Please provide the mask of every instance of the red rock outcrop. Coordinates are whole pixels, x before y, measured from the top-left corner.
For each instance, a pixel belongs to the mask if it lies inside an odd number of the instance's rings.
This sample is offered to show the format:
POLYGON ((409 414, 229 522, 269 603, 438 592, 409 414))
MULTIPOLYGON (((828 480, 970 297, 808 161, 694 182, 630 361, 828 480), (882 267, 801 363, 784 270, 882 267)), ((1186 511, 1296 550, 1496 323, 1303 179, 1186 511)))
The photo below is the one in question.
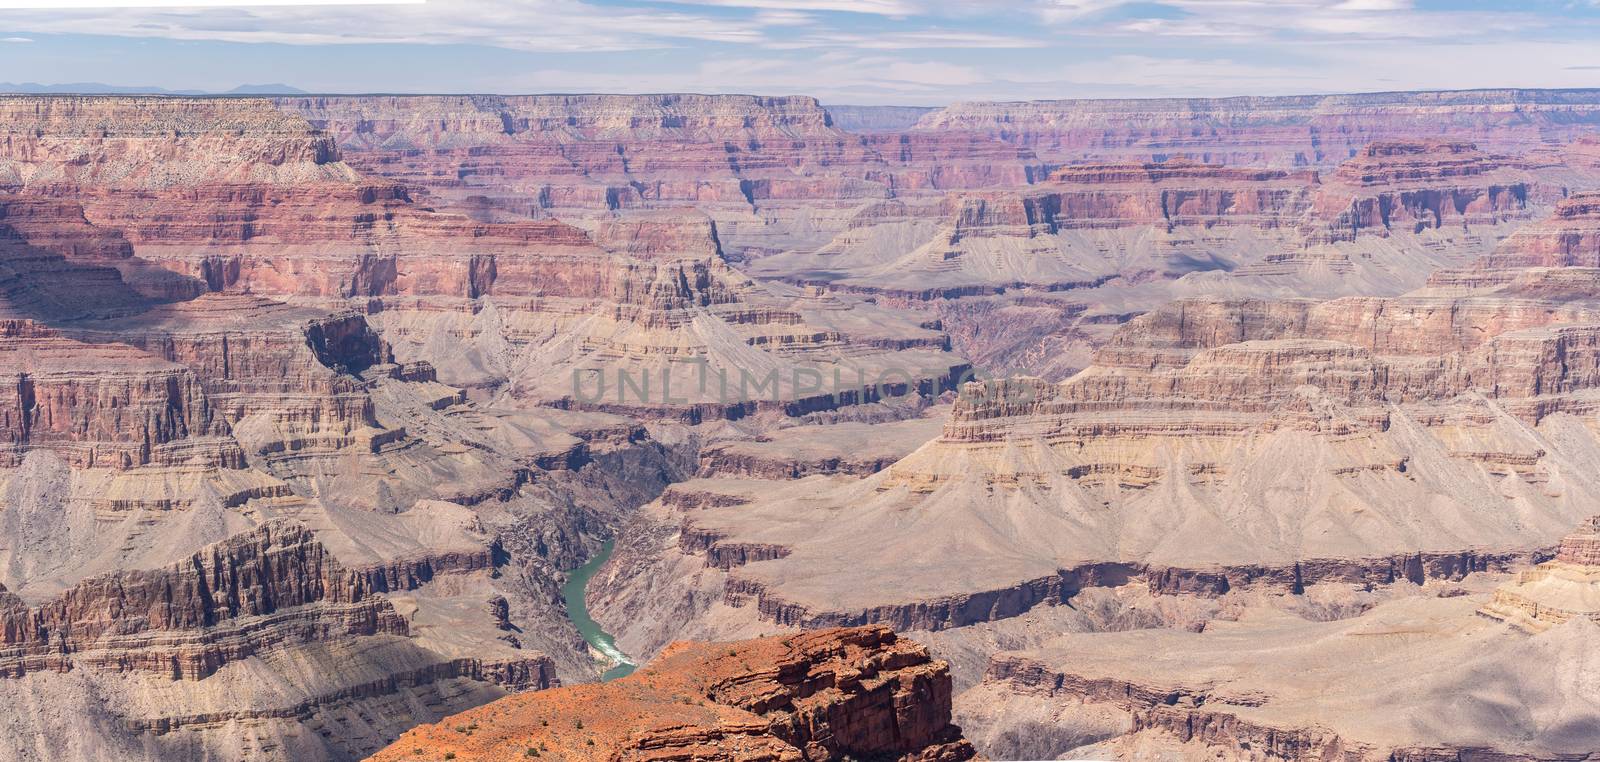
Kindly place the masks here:
POLYGON ((1518 231, 1497 250, 1477 263, 1476 270, 1513 270, 1529 268, 1600 268, 1600 193, 1576 193, 1557 204, 1553 217, 1518 231))
POLYGON ((0 315, 21 318, 54 319, 127 314, 147 307, 145 297, 127 285, 115 266, 126 265, 131 273, 140 270, 131 257, 131 248, 116 232, 92 226, 84 219, 81 207, 71 202, 0 194, 0 315))
POLYGON ((864 757, 907 760, 964 760, 975 754, 950 721, 951 685, 946 663, 931 660, 924 648, 880 627, 846 630, 827 630, 736 643, 676 644, 638 673, 604 685, 571 687, 516 696, 412 730, 371 759, 380 761, 436 759, 481 760, 543 756, 576 760, 838 760, 864 757))
POLYGON ((1246 225, 1269 228, 1292 222, 1307 210, 1309 187, 1316 183, 1315 173, 1231 168, 1182 160, 1135 164, 1075 164, 1058 170, 1037 188, 1020 195, 974 193, 961 196, 959 209, 954 209, 956 236, 1008 234, 1055 234, 1064 229, 1126 227, 1155 225, 1170 228, 1179 226, 1246 225))
POLYGON ((196 456, 234 467, 241 465, 242 453, 220 440, 194 448, 188 441, 224 435, 228 428, 204 394, 204 385, 193 370, 120 343, 91 344, 64 337, 59 331, 28 321, 0 321, 0 368, 6 368, 11 393, 0 416, 5 433, 0 463, 14 467, 31 448, 49 448, 77 467, 127 468, 154 463, 177 464, 196 456))
POLYGON ((1380 142, 1368 145, 1352 159, 1341 164, 1319 191, 1313 213, 1330 228, 1325 231, 1313 230, 1308 234, 1313 241, 1353 240, 1367 231, 1385 236, 1392 230, 1421 230, 1451 226, 1492 225, 1529 217, 1529 206, 1557 202, 1565 189, 1536 183, 1533 174, 1516 167, 1504 157, 1488 156, 1469 143, 1427 142, 1380 142))

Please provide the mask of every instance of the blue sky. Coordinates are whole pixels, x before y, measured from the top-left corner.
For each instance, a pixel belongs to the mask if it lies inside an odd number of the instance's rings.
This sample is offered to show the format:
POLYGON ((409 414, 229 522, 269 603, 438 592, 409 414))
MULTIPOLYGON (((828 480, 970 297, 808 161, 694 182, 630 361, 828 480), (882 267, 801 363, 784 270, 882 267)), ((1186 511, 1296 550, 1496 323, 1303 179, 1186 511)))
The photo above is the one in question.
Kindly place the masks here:
POLYGON ((1529 0, 1506 3, 1421 0, 735 0, 429 0, 425 2, 286 0, 0 0, 0 82, 86 82, 224 91, 242 83, 280 82, 316 92, 745 92, 816 95, 831 103, 944 104, 955 100, 1239 95, 1485 87, 1600 87, 1600 0, 1529 0))

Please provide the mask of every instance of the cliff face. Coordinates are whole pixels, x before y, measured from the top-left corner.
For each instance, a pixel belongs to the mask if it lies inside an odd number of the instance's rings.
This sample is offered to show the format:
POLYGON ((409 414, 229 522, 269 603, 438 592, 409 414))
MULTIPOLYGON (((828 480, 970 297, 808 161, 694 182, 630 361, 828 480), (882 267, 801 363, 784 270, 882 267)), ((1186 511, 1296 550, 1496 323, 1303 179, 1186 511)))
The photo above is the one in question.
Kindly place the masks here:
POLYGON ((1552 218, 1518 231, 1508 244, 1476 263, 1475 270, 1514 270, 1532 268, 1591 268, 1600 266, 1600 193, 1577 193, 1559 203, 1552 218))
MULTIPOLYGON (((1600 408, 1599 254, 1593 141, 1567 139, 1596 124, 1593 93, 1502 93, 958 107, 853 134, 810 99, 730 96, 310 97, 276 99, 0 98, 0 488, 0 704, 67 708, 0 718, 0 758, 353 759, 380 751, 410 725, 598 671, 561 609, 560 582, 607 538, 619 542, 593 593, 596 614, 639 656, 676 637, 876 623, 924 630, 959 657, 967 681, 1000 642, 1026 647, 1051 628, 1225 627, 1239 599, 1349 586, 1373 596, 1498 573, 1537 561, 1600 497, 1589 463, 1600 444, 1587 420, 1600 408), (962 352, 999 368, 1038 367, 1051 378, 982 383, 922 416, 967 368, 962 352)), ((723 646, 681 646, 632 681, 515 699, 412 734, 384 757, 558 756, 963 759, 972 752, 949 728, 950 673, 921 650, 876 627, 723 646)), ((1234 712, 1177 669, 1159 677, 1108 670, 1072 700, 1111 705, 1144 731, 1290 752, 1378 746, 1369 733, 1314 731, 1294 717, 1234 712)), ((1007 661, 990 683, 1077 686, 1076 673, 1034 654, 1007 661)), ((1577 610, 1524 591, 1538 622, 1577 610)))
POLYGON ((1596 717, 1600 704, 1590 686, 1560 676, 1588 666, 1596 626, 1587 620, 1530 637, 1472 613, 1484 593, 1453 589, 1446 598, 1422 595, 1391 601, 1350 617, 1320 623, 1266 615, 1198 633, 1163 630, 1054 636, 1038 649, 996 654, 981 683, 962 698, 961 720, 994 728, 980 739, 995 756, 1006 757, 1034 737, 1034 754, 1057 755, 1084 741, 1076 753, 1099 757, 1201 757, 1336 762, 1394 759, 1468 759, 1562 760, 1588 757, 1597 739, 1591 720, 1568 722, 1567 718, 1596 717), (1059 723, 1029 723, 1054 715, 1059 723), (1455 719, 1435 722, 1441 711, 1455 719))
POLYGON ((115 231, 92 226, 84 219, 82 208, 73 202, 0 194, 0 301, 0 316, 53 319, 114 316, 139 311, 148 306, 147 297, 125 282, 124 277, 153 270, 150 279, 158 293, 179 278, 156 268, 142 268, 131 256, 131 247, 115 231), (127 268, 126 276, 113 268, 127 268))
POLYGON ((1600 517, 1592 517, 1572 533, 1562 539, 1553 559, 1518 574, 1515 579, 1497 589, 1489 602, 1478 611, 1483 615, 1511 623, 1533 633, 1543 632, 1576 619, 1600 622, 1600 517))
POLYGON ((250 417, 271 416, 290 441, 325 436, 347 437, 361 429, 377 429, 372 404, 361 384, 348 374, 391 360, 387 348, 357 315, 328 315, 249 298, 216 296, 155 308, 130 318, 79 323, 60 329, 20 320, 7 321, 0 344, 15 379, 14 398, 3 418, 7 427, 7 464, 15 466, 32 449, 50 449, 74 467, 123 469, 155 464, 243 468, 238 446, 228 439, 234 426, 250 417))
MULTIPOLYGON (((958 397, 939 437, 863 479, 816 477, 759 490, 741 486, 733 503, 658 504, 640 516, 650 534, 619 563, 615 587, 600 606, 623 629, 666 606, 701 607, 708 590, 722 593, 709 629, 758 621, 787 627, 871 623, 937 631, 1023 617, 1095 588, 1137 585, 1157 595, 1217 596, 1251 588, 1295 592, 1317 585, 1417 583, 1509 569, 1537 559, 1600 499, 1600 484, 1573 471, 1600 442, 1584 422, 1600 402, 1599 308, 1590 295, 1434 286, 1402 297, 1330 300, 1196 299, 1176 301, 1126 322, 1081 373, 1059 383, 1024 378, 968 384, 958 397), (683 581, 665 605, 635 596, 636 574, 654 580, 669 574, 683 581)), ((1528 235, 1509 236, 1490 261, 1513 260, 1524 247, 1583 236, 1585 199, 1577 195, 1528 235)), ((643 626, 631 643, 649 643, 660 634, 643 626)))
POLYGON ((1600 95, 1592 90, 1480 90, 1466 91, 1205 99, 1077 100, 994 103, 961 103, 927 114, 917 123, 917 130, 975 132, 1034 149, 1042 154, 1137 155, 1157 154, 1238 163, 1269 163, 1280 166, 1338 164, 1372 141, 1449 139, 1474 141, 1497 148, 1535 145, 1557 135, 1572 138, 1590 129, 1600 118, 1600 95))
POLYGON ((718 260, 716 230, 707 222, 617 220, 589 231, 554 220, 492 221, 435 209, 425 193, 347 167, 330 136, 260 100, 156 98, 0 98, 7 121, 0 160, 0 369, 11 393, 0 404, 0 573, 5 641, 0 647, 0 701, 57 706, 61 711, 14 714, 0 724, 0 757, 68 759, 355 759, 377 750, 407 727, 505 695, 587 675, 593 666, 558 604, 559 570, 579 565, 624 505, 643 501, 671 471, 667 450, 627 420, 555 410, 486 410, 407 345, 401 363, 378 323, 403 343, 430 317, 495 313, 490 299, 510 299, 488 352, 444 328, 422 331, 417 343, 491 357, 502 381, 513 365, 506 332, 524 346, 553 342, 580 356, 560 327, 600 320, 593 334, 642 355, 716 306, 732 321, 785 336, 796 319, 779 304, 741 305, 752 287, 718 260))
POLYGON ((1227 168, 1181 160, 1150 164, 1098 164, 1072 165, 1053 173, 1037 192, 1021 196, 971 194, 963 197, 956 223, 957 235, 972 235, 978 228, 1019 227, 1032 234, 1055 234, 1070 228, 1112 228, 1157 225, 1169 228, 1180 226, 1247 225, 1270 228, 1291 222, 1306 211, 1308 188, 1317 182, 1314 174, 1227 168))
POLYGON ((840 224, 854 205, 902 192, 1022 183, 1043 172, 1030 153, 985 138, 902 133, 857 135, 841 131, 814 99, 684 95, 602 96, 331 97, 279 99, 279 105, 338 137, 347 160, 361 170, 427 188, 437 197, 473 206, 489 217, 559 214, 565 219, 605 217, 611 213, 693 208, 715 219, 730 254, 736 258, 753 257, 811 243, 840 224))
POLYGON ((802 96, 776 97, 729 95, 662 94, 629 96, 595 95, 326 97, 280 98, 274 102, 284 111, 301 115, 342 143, 366 147, 385 145, 418 148, 514 141, 530 133, 573 140, 667 139, 691 142, 725 140, 746 141, 839 136, 828 113, 812 98, 802 96))
POLYGON ((155 190, 203 184, 256 184, 284 185, 351 180, 354 173, 338 162, 339 152, 331 136, 315 131, 303 120, 284 113, 264 99, 182 99, 100 96, 6 96, 0 99, 5 138, 0 143, 0 185, 45 188, 63 194, 92 189, 114 188, 155 190))
POLYGON ((5 429, 5 466, 16 466, 31 448, 55 449, 71 464, 86 468, 101 467, 126 468, 158 461, 182 459, 185 453, 174 448, 180 440, 224 433, 227 429, 207 400, 199 379, 191 369, 153 357, 121 344, 89 344, 65 338, 58 331, 27 321, 6 321, 0 329, 0 350, 10 361, 4 365, 13 372, 12 392, 0 420, 5 429))
POLYGON ((37 670, 67 671, 78 665, 118 671, 145 671, 178 679, 201 680, 226 664, 287 643, 319 642, 351 636, 407 633, 406 624, 383 598, 371 596, 363 579, 344 570, 303 526, 275 522, 205 549, 183 562, 160 570, 123 572, 84 581, 56 599, 31 609, 13 605, 6 615, 2 674, 13 679, 37 670))
POLYGON ((951 688, 947 665, 930 659, 925 649, 882 628, 828 630, 728 644, 676 644, 636 674, 605 685, 566 688, 519 696, 412 730, 372 760, 437 759, 483 760, 528 756, 552 756, 559 759, 834 760, 863 757, 908 760, 961 760, 973 757, 973 750, 949 721, 951 688))
POLYGON ((1318 216, 1326 220, 1330 230, 1311 233, 1319 240, 1351 240, 1367 231, 1386 236, 1391 231, 1409 228, 1414 231, 1451 226, 1492 225, 1530 217, 1530 205, 1554 204, 1565 192, 1559 187, 1538 184, 1533 173, 1514 166, 1506 157, 1488 156, 1469 143, 1419 142, 1381 142, 1368 145, 1354 157, 1339 166, 1315 203, 1318 216))

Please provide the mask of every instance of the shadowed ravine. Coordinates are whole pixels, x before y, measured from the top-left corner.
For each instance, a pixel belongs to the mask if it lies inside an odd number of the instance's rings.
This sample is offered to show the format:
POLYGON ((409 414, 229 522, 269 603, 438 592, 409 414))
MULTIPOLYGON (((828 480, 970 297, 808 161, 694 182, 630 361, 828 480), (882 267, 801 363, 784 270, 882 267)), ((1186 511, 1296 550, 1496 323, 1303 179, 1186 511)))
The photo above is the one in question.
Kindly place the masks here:
POLYGON ((596 650, 615 665, 601 675, 602 681, 608 681, 626 676, 636 669, 637 665, 615 645, 614 638, 603 630, 589 614, 586 603, 586 587, 596 572, 610 557, 614 548, 614 541, 607 541, 597 555, 584 565, 569 572, 567 581, 562 585, 562 592, 569 617, 584 639, 596 650))

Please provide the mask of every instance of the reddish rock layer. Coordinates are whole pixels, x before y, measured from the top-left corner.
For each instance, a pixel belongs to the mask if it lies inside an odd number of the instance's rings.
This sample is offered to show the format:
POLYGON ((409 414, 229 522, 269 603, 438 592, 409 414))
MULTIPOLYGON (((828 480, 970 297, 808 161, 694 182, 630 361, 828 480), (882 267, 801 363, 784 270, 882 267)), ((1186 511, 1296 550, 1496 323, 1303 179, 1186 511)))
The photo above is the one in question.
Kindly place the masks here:
POLYGON ((1054 234, 1066 229, 1123 227, 1157 225, 1168 228, 1183 225, 1241 224, 1269 228, 1298 219, 1309 205, 1308 188, 1316 182, 1315 174, 1232 168, 1180 160, 1159 163, 1070 165, 1051 175, 1049 181, 1030 191, 967 194, 959 199, 959 209, 955 210, 955 237, 1004 234, 1054 234))
POLYGON ((908 760, 961 760, 973 757, 972 748, 949 721, 951 685, 946 663, 932 661, 922 646, 899 639, 885 627, 829 630, 729 644, 674 644, 644 670, 615 682, 518 695, 411 731, 371 759, 378 761, 452 759, 463 761, 542 757, 570 760, 838 760, 863 757, 908 760))
POLYGON ((1358 234, 1370 232, 1385 236, 1392 230, 1421 230, 1448 226, 1489 225, 1526 217, 1529 203, 1551 203, 1559 199, 1565 189, 1537 184, 1533 174, 1517 167, 1504 157, 1486 155, 1471 143, 1389 141, 1370 144, 1351 159, 1341 164, 1317 193, 1313 214, 1330 229, 1310 232, 1313 241, 1354 240, 1358 234))
MULTIPOLYGON (((211 448, 194 449, 182 446, 182 440, 225 434, 226 425, 206 398, 202 383, 193 370, 119 343, 92 344, 65 338, 60 332, 28 321, 0 321, 0 369, 7 373, 11 392, 0 410, 0 428, 5 434, 0 446, 0 464, 15 467, 30 448, 52 449, 74 466, 125 468, 157 462, 182 462, 211 448)), ((234 467, 241 465, 242 457, 235 447, 230 458, 234 467)), ((229 450, 225 445, 215 443, 219 453, 229 450)))
POLYGON ((1557 205, 1553 217, 1518 231, 1492 254, 1479 261, 1476 270, 1512 270, 1524 268, 1600 268, 1600 193, 1577 193, 1557 205))

